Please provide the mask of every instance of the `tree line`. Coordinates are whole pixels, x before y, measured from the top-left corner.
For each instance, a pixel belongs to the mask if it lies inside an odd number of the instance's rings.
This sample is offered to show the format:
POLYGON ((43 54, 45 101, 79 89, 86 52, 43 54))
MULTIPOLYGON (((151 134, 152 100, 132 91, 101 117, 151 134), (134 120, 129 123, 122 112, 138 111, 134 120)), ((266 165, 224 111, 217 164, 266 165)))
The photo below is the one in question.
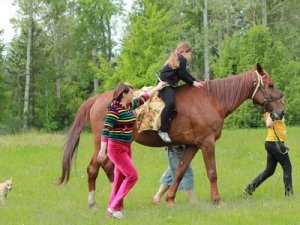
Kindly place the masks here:
MULTIPOLYGON (((170 53, 180 41, 189 41, 193 46, 193 57, 189 67, 192 75, 200 79, 216 79, 246 71, 258 62, 270 73, 276 87, 285 93, 286 121, 288 125, 299 125, 300 89, 300 36, 299 17, 300 3, 296 0, 255 0, 251 1, 241 0, 135 0, 129 15, 125 14, 122 0, 15 0, 14 2, 18 7, 17 17, 10 19, 17 31, 11 42, 5 45, 1 37, 4 31, 0 31, 0 133, 11 133, 33 128, 48 131, 59 131, 67 129, 72 121, 79 105, 90 96, 111 89, 119 82, 130 82, 137 88, 155 84, 159 71, 170 53), (121 28, 116 18, 120 18, 126 25, 125 29, 121 28), (122 37, 120 44, 116 42, 116 35, 122 37)), ((263 125, 260 113, 249 100, 225 120, 225 127, 259 127, 263 125)))

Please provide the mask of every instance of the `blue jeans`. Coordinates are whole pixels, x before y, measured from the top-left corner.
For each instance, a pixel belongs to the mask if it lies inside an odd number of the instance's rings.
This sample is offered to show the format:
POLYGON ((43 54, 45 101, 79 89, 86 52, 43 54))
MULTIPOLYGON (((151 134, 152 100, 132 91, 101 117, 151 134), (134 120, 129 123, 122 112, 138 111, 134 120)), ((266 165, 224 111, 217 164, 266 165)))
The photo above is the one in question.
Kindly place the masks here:
MULTIPOLYGON (((172 185, 176 170, 180 162, 181 157, 183 154, 184 150, 184 146, 170 146, 166 147, 166 153, 168 158, 169 164, 168 168, 166 170, 162 175, 160 179, 160 183, 166 185, 166 186, 170 186, 172 185)), ((193 190, 194 188, 193 170, 191 166, 192 165, 189 165, 179 185, 178 190, 193 190)))

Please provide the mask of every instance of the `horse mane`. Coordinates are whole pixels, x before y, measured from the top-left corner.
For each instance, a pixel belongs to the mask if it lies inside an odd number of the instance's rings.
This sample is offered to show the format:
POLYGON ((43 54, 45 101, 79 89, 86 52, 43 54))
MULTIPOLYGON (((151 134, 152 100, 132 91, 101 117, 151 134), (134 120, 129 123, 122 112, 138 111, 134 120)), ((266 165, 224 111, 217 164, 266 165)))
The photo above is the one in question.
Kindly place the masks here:
POLYGON ((219 79, 206 81, 206 91, 209 96, 215 96, 223 106, 225 108, 229 110, 240 104, 251 95, 252 87, 253 71, 248 71, 241 74, 236 75, 232 75, 228 77, 219 79))

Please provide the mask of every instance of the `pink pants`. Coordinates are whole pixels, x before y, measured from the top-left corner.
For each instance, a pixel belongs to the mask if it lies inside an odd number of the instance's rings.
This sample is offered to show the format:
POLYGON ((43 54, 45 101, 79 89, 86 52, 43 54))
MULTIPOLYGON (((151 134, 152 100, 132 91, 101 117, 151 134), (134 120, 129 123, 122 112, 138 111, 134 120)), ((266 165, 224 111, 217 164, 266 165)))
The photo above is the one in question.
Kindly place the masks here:
POLYGON ((122 211, 123 207, 123 200, 127 194, 138 180, 138 176, 137 171, 134 164, 133 165, 131 150, 131 143, 126 143, 113 140, 108 140, 108 155, 110 159, 115 165, 114 174, 114 179, 113 186, 110 197, 109 202, 109 208, 116 211, 122 211))

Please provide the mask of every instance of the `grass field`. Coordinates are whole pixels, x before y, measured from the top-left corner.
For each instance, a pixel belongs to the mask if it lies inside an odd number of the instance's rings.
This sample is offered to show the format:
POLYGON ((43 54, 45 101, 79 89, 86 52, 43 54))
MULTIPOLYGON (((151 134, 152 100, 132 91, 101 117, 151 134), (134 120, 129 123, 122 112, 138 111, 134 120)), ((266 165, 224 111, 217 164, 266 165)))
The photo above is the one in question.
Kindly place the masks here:
POLYGON ((220 194, 226 205, 222 208, 218 208, 211 204, 209 184, 201 154, 198 153, 192 163, 195 176, 195 191, 200 203, 192 206, 188 201, 184 192, 178 192, 175 200, 176 204, 174 208, 168 208, 164 201, 157 206, 151 204, 151 200, 159 185, 159 177, 168 165, 163 148, 157 149, 133 144, 133 157, 139 173, 139 181, 129 194, 125 200, 125 212, 126 219, 121 221, 105 219, 105 213, 111 186, 101 170, 97 182, 97 200, 100 211, 94 212, 87 207, 87 182, 86 169, 93 151, 91 134, 86 133, 82 135, 77 157, 76 166, 73 167, 70 182, 62 187, 54 184, 60 175, 62 148, 64 141, 64 134, 50 134, 30 133, 14 136, 0 136, 0 182, 11 177, 13 178, 13 190, 9 193, 7 202, 0 204, 0 225, 28 225, 99 224, 128 224, 133 225, 164 224, 187 225, 191 224, 228 225, 252 224, 265 225, 300 224, 299 212, 300 208, 299 186, 300 182, 300 145, 299 141, 300 127, 290 127, 288 142, 293 169, 294 196, 285 198, 282 177, 282 168, 278 166, 275 174, 259 187, 252 197, 243 196, 242 191, 249 182, 260 172, 264 169, 266 158, 264 147, 265 129, 237 130, 224 130, 222 137, 217 143, 216 151, 218 174, 218 181, 220 194))

